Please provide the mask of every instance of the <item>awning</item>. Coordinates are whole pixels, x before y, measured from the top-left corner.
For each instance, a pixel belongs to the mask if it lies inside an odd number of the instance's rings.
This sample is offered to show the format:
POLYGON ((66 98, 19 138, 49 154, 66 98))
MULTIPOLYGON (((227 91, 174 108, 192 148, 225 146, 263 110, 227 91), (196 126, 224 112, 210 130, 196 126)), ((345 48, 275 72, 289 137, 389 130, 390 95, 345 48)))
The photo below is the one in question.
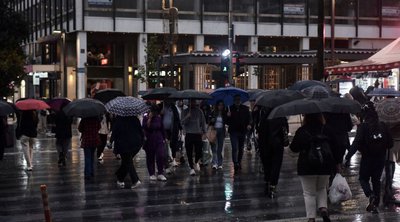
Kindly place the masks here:
POLYGON ((400 37, 367 59, 363 60, 354 61, 346 64, 342 64, 325 68, 325 74, 335 74, 352 73, 372 71, 382 71, 400 67, 400 37))

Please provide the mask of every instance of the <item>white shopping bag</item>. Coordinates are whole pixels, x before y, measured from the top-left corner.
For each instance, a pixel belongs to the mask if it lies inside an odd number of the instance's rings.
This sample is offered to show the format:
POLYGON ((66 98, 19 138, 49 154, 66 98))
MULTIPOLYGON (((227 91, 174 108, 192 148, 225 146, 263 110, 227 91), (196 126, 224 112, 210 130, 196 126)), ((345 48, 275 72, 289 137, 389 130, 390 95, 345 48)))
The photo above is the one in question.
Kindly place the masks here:
POLYGON ((337 173, 335 177, 329 190, 329 198, 331 203, 337 203, 348 200, 352 198, 352 194, 349 186, 346 180, 341 174, 337 173))

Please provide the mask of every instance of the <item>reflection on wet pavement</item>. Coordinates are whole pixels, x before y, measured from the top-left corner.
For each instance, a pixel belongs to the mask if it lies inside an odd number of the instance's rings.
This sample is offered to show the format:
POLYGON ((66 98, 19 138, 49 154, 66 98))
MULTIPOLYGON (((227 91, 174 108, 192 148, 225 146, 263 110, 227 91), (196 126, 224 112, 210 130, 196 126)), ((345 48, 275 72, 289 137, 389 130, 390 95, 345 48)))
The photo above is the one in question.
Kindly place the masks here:
MULTIPOLYGON (((119 165, 111 150, 105 149, 104 164, 96 164, 95 179, 86 182, 83 177, 83 152, 78 146, 79 139, 76 135, 73 139, 73 148, 69 155, 67 167, 61 169, 57 165, 57 157, 54 138, 39 138, 35 146, 34 163, 34 172, 25 171, 26 166, 19 148, 9 149, 0 165, 0 221, 44 221, 43 210, 39 186, 44 183, 48 186, 49 202, 52 213, 53 221, 214 221, 305 221, 305 212, 301 186, 296 171, 296 155, 286 150, 278 190, 278 198, 273 200, 264 197, 264 186, 263 177, 259 172, 260 161, 254 153, 244 153, 242 173, 234 176, 230 160, 230 145, 228 139, 225 151, 224 169, 216 171, 204 166, 199 176, 191 177, 186 166, 177 167, 172 175, 168 175, 168 182, 149 182, 145 161, 145 156, 143 151, 135 158, 135 165, 143 184, 135 190, 116 188, 114 172, 119 165)), ((359 153, 352 158, 350 169, 345 169, 344 174, 353 192, 353 199, 337 205, 329 206, 333 221, 398 221, 400 208, 394 206, 386 209, 381 206, 379 215, 374 215, 364 212, 367 201, 359 185, 358 178, 358 171, 359 153)), ((400 190, 400 173, 397 167, 394 186, 400 190)), ((125 182, 130 185, 129 178, 125 182)), ((395 195, 400 197, 400 191, 395 195)))

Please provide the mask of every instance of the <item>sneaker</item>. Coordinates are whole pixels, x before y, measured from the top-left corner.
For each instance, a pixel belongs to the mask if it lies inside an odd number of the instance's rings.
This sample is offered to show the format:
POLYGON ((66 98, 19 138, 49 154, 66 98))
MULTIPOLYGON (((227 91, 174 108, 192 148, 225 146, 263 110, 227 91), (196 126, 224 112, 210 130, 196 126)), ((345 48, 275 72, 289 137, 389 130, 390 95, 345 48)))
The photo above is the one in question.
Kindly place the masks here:
POLYGON ((125 183, 123 182, 117 181, 117 186, 122 189, 125 188, 125 183))
POLYGON ((217 165, 215 163, 212 167, 212 169, 216 170, 217 169, 217 165))
POLYGON ((190 175, 193 176, 197 175, 196 174, 196 173, 194 169, 191 169, 190 171, 190 175))
MULTIPOLYGON (((373 214, 378 214, 379 213, 378 209, 376 205, 374 205, 371 212, 373 214)), ((325 221, 324 220, 324 222, 325 222, 325 221)))
POLYGON ((178 164, 175 159, 173 159, 172 164, 173 167, 177 167, 178 165, 178 164))
POLYGON ((158 178, 154 175, 151 175, 149 178, 150 181, 156 181, 157 179, 158 178))
POLYGON ((163 175, 161 174, 157 176, 157 179, 160 181, 167 181, 167 178, 163 175))
POLYGON ((221 169, 222 171, 223 167, 221 164, 219 167, 218 165, 218 169, 221 169))
POLYGON ((98 158, 99 161, 103 160, 103 158, 104 154, 102 152, 98 158))
POLYGON ((194 170, 199 171, 200 171, 200 167, 199 163, 196 163, 194 166, 194 170))
POLYGON ((269 193, 268 197, 272 199, 276 198, 277 195, 276 192, 277 194, 276 190, 276 186, 270 186, 269 193))
POLYGON ((134 189, 138 187, 141 183, 141 182, 139 179, 136 183, 131 186, 131 189, 134 189))
POLYGON ((167 168, 166 170, 165 168, 165 172, 170 175, 170 174, 174 173, 173 172, 171 168, 167 168))

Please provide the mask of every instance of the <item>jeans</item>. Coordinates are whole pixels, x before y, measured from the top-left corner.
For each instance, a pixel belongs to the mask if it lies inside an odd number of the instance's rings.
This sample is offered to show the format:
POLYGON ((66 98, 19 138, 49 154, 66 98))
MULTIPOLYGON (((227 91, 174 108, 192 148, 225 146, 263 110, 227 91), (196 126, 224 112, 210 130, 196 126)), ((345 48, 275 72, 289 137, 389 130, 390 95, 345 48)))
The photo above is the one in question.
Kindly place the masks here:
POLYGON ((83 148, 84 150, 85 165, 84 169, 84 173, 85 177, 95 176, 94 175, 94 155, 96 148, 94 147, 92 148, 83 148))
POLYGON ((115 174, 116 174, 118 181, 123 182, 127 174, 129 173, 131 180, 132 184, 138 183, 139 179, 133 163, 133 159, 135 155, 139 152, 139 150, 137 151, 130 153, 122 153, 120 154, 121 158, 121 164, 119 168, 115 174))
POLYGON ((232 160, 235 165, 240 164, 243 156, 244 143, 245 139, 245 132, 230 132, 230 137, 232 149, 232 160))
POLYGON ((195 155, 195 163, 198 163, 202 156, 202 149, 203 145, 202 136, 201 134, 191 134, 187 133, 185 137, 185 146, 187 154, 189 166, 192 169, 194 169, 193 156, 193 149, 194 147, 195 155))
POLYGON ((62 139, 56 139, 56 147, 59 154, 62 154, 63 158, 66 158, 68 152, 71 146, 71 138, 66 138, 62 139))
POLYGON ((159 175, 163 174, 165 154, 166 144, 162 143, 159 144, 154 146, 150 146, 145 150, 146 152, 146 162, 148 170, 150 176, 155 174, 155 161, 157 165, 158 175, 159 175))
POLYGON ((212 164, 215 165, 222 166, 223 160, 223 154, 222 156, 224 145, 225 133, 225 129, 223 128, 216 128, 216 133, 217 131, 216 137, 216 141, 213 143, 211 143, 211 150, 212 148, 213 157, 212 164))
POLYGON ((327 208, 327 188, 329 181, 329 175, 304 175, 299 177, 302 184, 304 200, 305 200, 305 206, 306 210, 307 218, 316 218, 317 212, 317 208, 327 208))
POLYGON ((20 139, 20 141, 24 155, 27 165, 27 167, 33 167, 33 147, 35 140, 34 138, 28 137, 24 135, 22 135, 20 139))

